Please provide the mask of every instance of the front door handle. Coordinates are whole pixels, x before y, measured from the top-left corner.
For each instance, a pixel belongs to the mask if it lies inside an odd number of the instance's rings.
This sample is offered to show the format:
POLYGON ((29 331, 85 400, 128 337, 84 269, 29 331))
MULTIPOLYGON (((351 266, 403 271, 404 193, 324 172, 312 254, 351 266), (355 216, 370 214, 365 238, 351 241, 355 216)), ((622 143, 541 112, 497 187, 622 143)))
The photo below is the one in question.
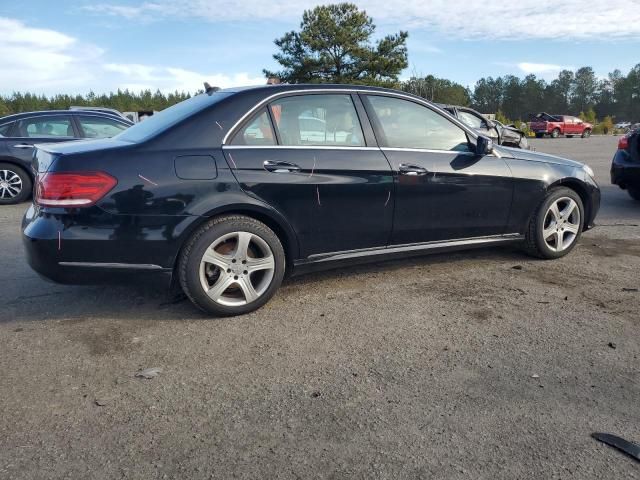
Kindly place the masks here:
POLYGON ((298 172, 302 169, 299 166, 288 162, 276 161, 266 160, 263 164, 265 170, 275 173, 287 173, 298 172))
POLYGON ((14 148, 25 149, 34 148, 34 145, 32 144, 20 143, 21 144, 17 144, 13 145, 14 148))
POLYGON ((426 175, 428 172, 428 170, 422 167, 410 164, 400 164, 399 169, 400 174, 405 175, 413 176, 417 176, 426 175))

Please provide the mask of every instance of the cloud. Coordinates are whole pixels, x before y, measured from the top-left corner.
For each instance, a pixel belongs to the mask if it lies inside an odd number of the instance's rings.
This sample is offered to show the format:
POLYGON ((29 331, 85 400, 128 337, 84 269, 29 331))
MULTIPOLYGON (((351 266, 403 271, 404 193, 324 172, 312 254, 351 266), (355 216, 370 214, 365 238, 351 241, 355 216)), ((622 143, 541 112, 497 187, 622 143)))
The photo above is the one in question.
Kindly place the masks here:
MULTIPOLYGON (((585 0, 521 0, 517 2, 490 2, 486 0, 467 0, 463 3, 449 0, 431 0, 427 2, 414 2, 403 0, 362 0, 357 4, 369 13, 377 24, 395 24, 405 28, 426 28, 453 35, 457 38, 475 39, 479 38, 508 40, 521 39, 609 39, 640 38, 640 10, 636 0, 610 0, 601 8, 585 8, 585 0)), ((133 20, 145 21, 179 17, 201 19, 213 22, 260 20, 264 19, 290 21, 299 19, 303 11, 317 5, 317 0, 272 0, 267 4, 262 0, 157 0, 132 7, 110 1, 85 8, 96 13, 121 16, 133 20)))
POLYGON ((566 66, 551 64, 522 62, 517 64, 518 68, 525 73, 530 74, 545 74, 556 73, 566 69, 569 70, 573 70, 574 68, 570 66, 566 66))
POLYGON ((0 16, 0 63, 2 70, 0 77, 0 94, 9 94, 16 91, 50 94, 65 93, 85 93, 89 91, 104 92, 127 88, 136 91, 149 89, 153 91, 159 89, 164 92, 183 91, 192 93, 203 88, 204 81, 222 88, 237 86, 264 84, 266 80, 261 76, 251 76, 246 73, 224 73, 198 72, 171 65, 149 65, 133 63, 113 63, 106 60, 107 52, 98 46, 92 45, 55 30, 30 27, 19 21, 0 16))

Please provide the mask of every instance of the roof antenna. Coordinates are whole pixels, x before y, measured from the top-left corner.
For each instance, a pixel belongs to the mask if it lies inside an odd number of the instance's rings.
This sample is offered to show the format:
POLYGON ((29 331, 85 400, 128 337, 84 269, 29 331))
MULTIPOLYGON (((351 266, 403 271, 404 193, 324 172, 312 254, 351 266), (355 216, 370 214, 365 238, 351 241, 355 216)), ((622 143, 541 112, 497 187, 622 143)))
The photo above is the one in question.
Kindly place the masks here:
POLYGON ((209 94, 220 90, 220 87, 215 86, 211 86, 208 82, 204 82, 204 84, 205 92, 209 94))

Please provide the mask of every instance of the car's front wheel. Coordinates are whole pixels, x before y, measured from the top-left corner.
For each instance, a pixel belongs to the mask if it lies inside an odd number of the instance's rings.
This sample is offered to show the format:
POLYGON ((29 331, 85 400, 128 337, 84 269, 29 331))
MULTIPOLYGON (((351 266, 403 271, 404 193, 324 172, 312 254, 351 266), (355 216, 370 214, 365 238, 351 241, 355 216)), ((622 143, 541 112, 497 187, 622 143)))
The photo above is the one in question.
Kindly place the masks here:
POLYGON ((559 258, 569 253, 575 246, 579 239, 582 232, 584 209, 581 199, 575 191, 568 188, 561 187, 552 189, 541 203, 530 221, 525 237, 525 247, 528 253, 539 258, 550 259, 559 258))
POLYGON ((220 316, 230 316, 248 313, 264 305, 275 293, 282 281, 285 271, 285 255, 283 247, 277 235, 266 225, 252 218, 240 215, 230 215, 216 218, 206 223, 191 237, 180 256, 178 268, 178 273, 182 289, 192 302, 205 312, 220 316))
POLYGON ((0 163, 0 205, 17 204, 27 200, 31 194, 32 184, 31 179, 25 170, 12 164, 6 163, 0 163))
POLYGON ((587 129, 581 134, 582 138, 586 138, 590 137, 591 133, 591 130, 587 129))
POLYGON ((556 128, 551 133, 551 137, 554 138, 554 139, 559 137, 560 135, 560 130, 556 128))

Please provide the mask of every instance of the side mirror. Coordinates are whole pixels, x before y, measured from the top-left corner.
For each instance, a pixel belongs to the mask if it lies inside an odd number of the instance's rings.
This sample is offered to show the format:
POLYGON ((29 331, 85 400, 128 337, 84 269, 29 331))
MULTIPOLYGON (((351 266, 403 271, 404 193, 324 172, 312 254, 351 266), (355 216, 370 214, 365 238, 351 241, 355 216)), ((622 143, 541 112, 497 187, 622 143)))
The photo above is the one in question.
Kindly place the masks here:
POLYGON ((493 152, 493 142, 490 138, 483 136, 478 136, 476 144, 476 154, 481 156, 489 154, 493 152))

